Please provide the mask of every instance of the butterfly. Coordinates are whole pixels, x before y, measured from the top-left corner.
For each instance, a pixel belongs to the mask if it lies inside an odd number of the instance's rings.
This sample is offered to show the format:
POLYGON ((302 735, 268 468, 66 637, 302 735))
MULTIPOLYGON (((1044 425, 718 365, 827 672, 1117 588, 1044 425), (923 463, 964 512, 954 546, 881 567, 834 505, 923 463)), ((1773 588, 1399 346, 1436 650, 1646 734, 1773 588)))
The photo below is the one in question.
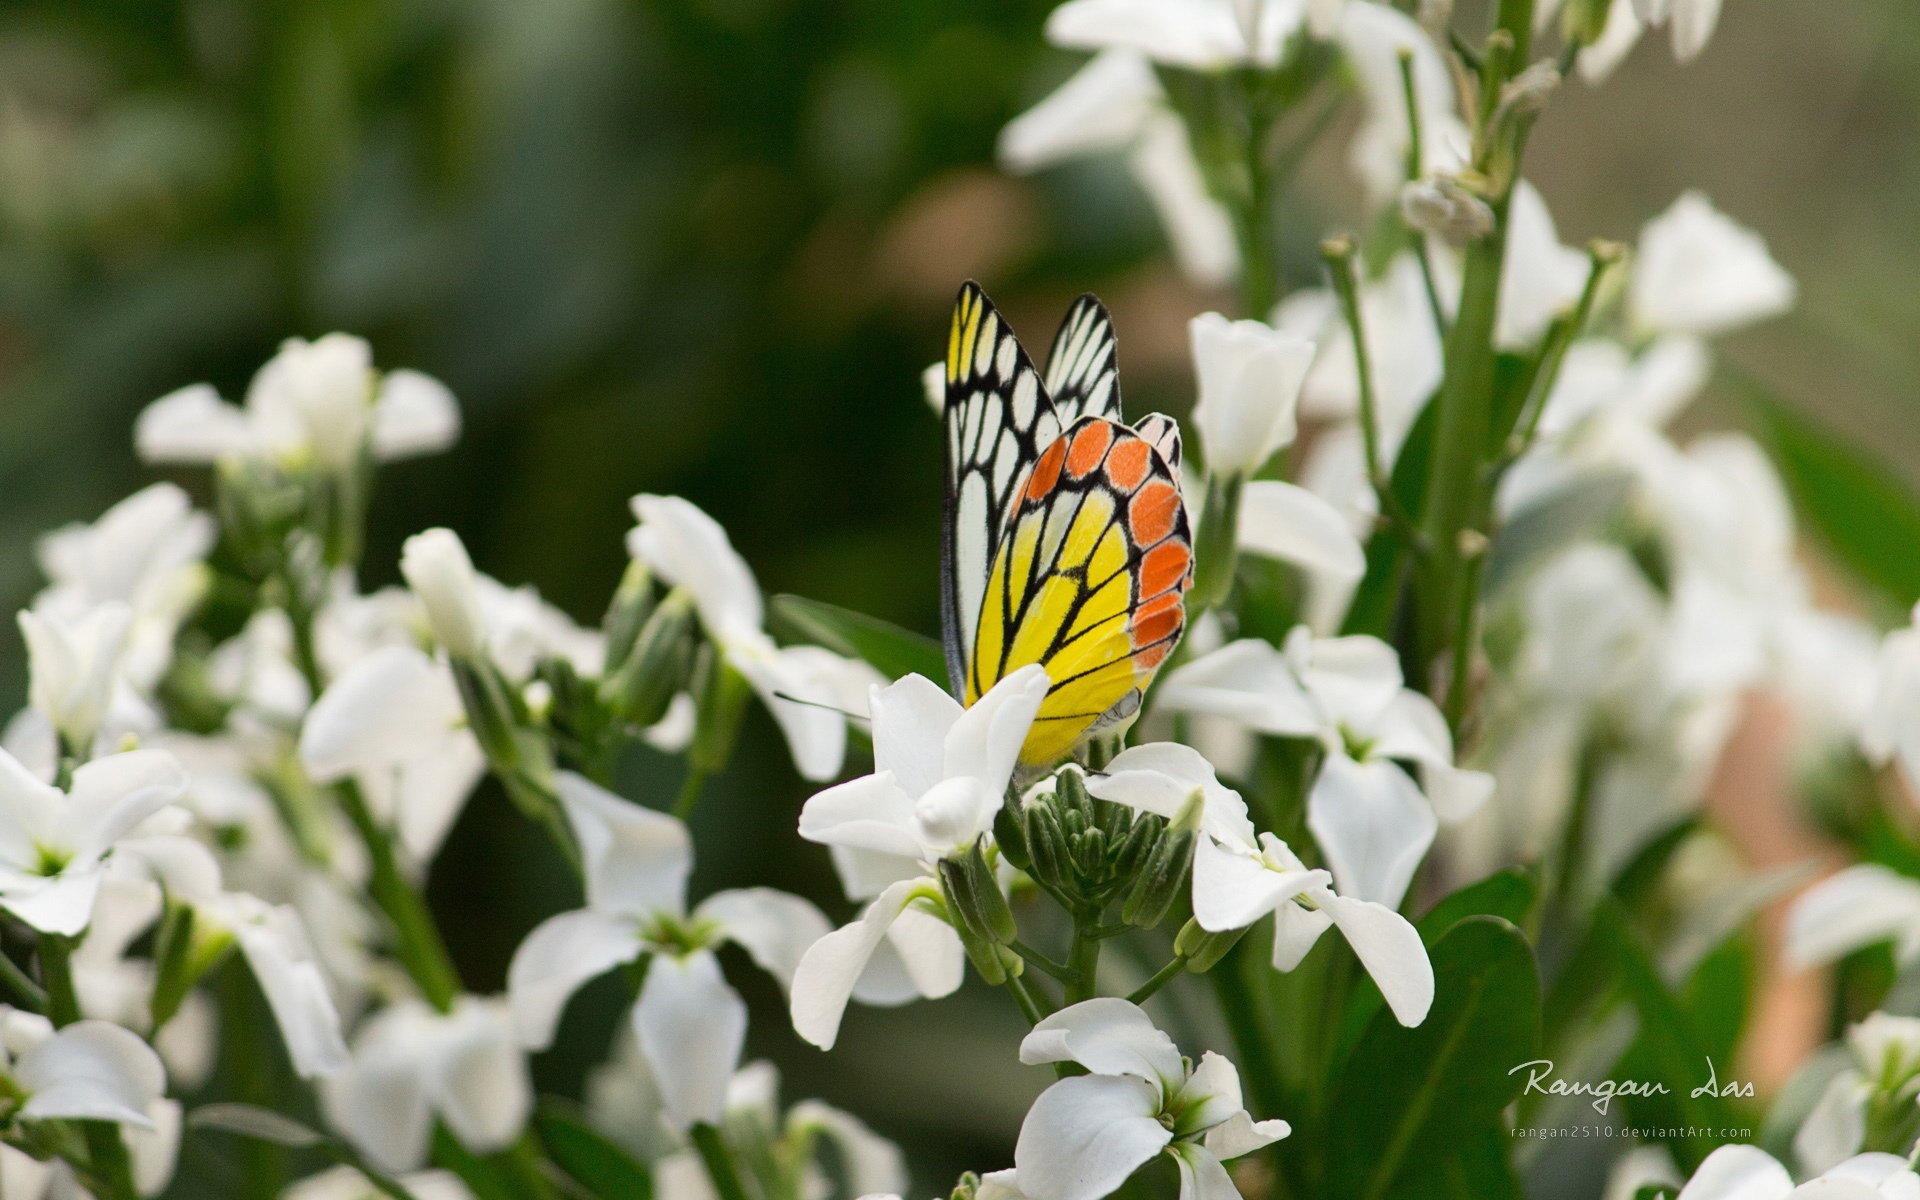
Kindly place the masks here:
POLYGON ((1192 578, 1192 542, 1179 482, 1180 435, 1174 421, 1157 413, 1130 427, 1122 421, 1114 333, 1108 311, 1090 294, 1075 301, 1057 331, 1043 377, 981 289, 970 281, 961 289, 953 312, 945 368, 945 497, 942 548, 942 623, 952 689, 969 706, 1003 677, 1028 664, 1041 663, 1052 683, 1020 754, 1022 766, 1041 769, 1066 758, 1088 737, 1134 717, 1151 676, 1170 653, 1185 625, 1184 597, 1192 578))

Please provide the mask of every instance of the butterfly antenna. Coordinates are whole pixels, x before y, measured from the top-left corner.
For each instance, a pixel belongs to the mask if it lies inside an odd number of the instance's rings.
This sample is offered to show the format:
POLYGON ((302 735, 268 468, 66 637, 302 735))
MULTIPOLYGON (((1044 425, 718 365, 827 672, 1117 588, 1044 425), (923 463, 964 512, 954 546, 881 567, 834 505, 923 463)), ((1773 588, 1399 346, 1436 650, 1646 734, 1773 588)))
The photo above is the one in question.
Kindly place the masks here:
POLYGON ((827 710, 836 713, 849 720, 866 722, 872 719, 867 715, 853 712, 835 705, 800 697, 787 692, 776 690, 772 695, 777 699, 804 706, 827 710))

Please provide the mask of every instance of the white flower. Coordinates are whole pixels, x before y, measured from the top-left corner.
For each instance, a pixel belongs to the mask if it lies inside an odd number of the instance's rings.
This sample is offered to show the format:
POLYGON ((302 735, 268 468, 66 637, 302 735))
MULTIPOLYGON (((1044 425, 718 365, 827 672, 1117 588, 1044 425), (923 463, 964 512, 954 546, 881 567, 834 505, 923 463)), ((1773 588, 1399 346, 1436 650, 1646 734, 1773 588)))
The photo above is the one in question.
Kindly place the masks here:
POLYGON ((1058 90, 1004 128, 998 147, 1007 169, 1024 174, 1077 156, 1125 151, 1129 169, 1155 207, 1182 270, 1199 283, 1217 285, 1231 280, 1240 262, 1231 217, 1209 191, 1182 120, 1170 110, 1146 57, 1129 48, 1104 50, 1058 90))
MULTIPOLYGON (((387 1194, 377 1189, 357 1170, 344 1165, 331 1168, 293 1183, 282 1194, 281 1200, 381 1200, 387 1194)), ((437 1170, 412 1173, 397 1180, 414 1200, 474 1200, 473 1194, 454 1172, 437 1170)))
POLYGON ((243 408, 225 402, 209 384, 193 384, 154 401, 141 414, 135 425, 136 450, 152 463, 208 464, 229 459, 260 460, 293 467, 308 461, 332 473, 352 468, 365 451, 377 459, 395 459, 444 449, 458 435, 459 417, 454 399, 442 384, 414 371, 395 371, 380 379, 372 368, 370 347, 360 338, 335 333, 310 342, 291 338, 254 377, 243 408))
POLYGON ((814 646, 777 647, 763 629, 764 609, 758 582, 717 521, 680 497, 639 495, 631 503, 639 523, 627 536, 630 555, 648 565, 661 579, 690 593, 707 636, 762 700, 786 737, 797 771, 809 781, 824 781, 838 773, 846 750, 846 720, 840 710, 856 707, 876 674, 866 666, 814 646))
POLYGON ((1192 419, 1198 428, 1209 474, 1248 476, 1258 471, 1276 451, 1292 442, 1297 432, 1296 412, 1301 386, 1316 353, 1313 343, 1253 320, 1231 321, 1215 312, 1196 316, 1188 325, 1198 381, 1198 398, 1192 419))
POLYGON ((211 516, 194 510, 185 492, 170 483, 149 485, 111 507, 91 524, 72 524, 44 536, 37 542, 36 555, 50 585, 35 598, 32 607, 39 613, 75 620, 103 603, 125 604, 131 616, 123 673, 138 689, 150 688, 168 668, 176 627, 202 595, 206 577, 203 561, 217 534, 211 516))
POLYGON ((1401 55, 1411 56, 1415 108, 1421 133, 1422 159, 1415 177, 1457 173, 1465 166, 1470 136, 1456 109, 1454 88, 1445 56, 1417 20, 1384 3, 1346 3, 1340 13, 1335 38, 1356 77, 1367 114, 1352 141, 1349 158, 1366 191, 1369 202, 1376 208, 1393 200, 1407 181, 1410 126, 1401 55))
POLYGON ((67 617, 24 609, 17 618, 29 652, 29 703, 55 728, 67 752, 84 755, 90 750, 113 698, 131 623, 131 611, 123 602, 111 601, 67 617))
POLYGON ((88 761, 75 770, 71 786, 65 793, 30 774, 12 755, 0 750, 0 906, 41 932, 70 936, 85 929, 91 917, 109 854, 137 826, 183 794, 186 780, 177 763, 163 751, 141 750, 88 761))
POLYGON ((1216 70, 1239 65, 1276 66, 1287 42, 1299 28, 1304 14, 1300 5, 1289 0, 1070 0, 1053 11, 1046 24, 1046 38, 1055 45, 1083 49, 1129 49, 1166 65, 1198 70, 1216 70))
POLYGON ((1895 763, 1911 795, 1920 797, 1920 605, 1916 605, 1911 623, 1888 634, 1881 644, 1877 660, 1873 695, 1860 736, 1863 751, 1875 764, 1895 763))
POLYGON ((1240 268, 1238 245, 1229 213, 1212 195, 1195 154, 1186 126, 1170 112, 1160 112, 1148 119, 1127 159, 1129 169, 1154 206, 1167 235, 1178 266, 1191 280, 1207 287, 1229 284, 1240 268))
POLYGON ((1797 292, 1794 280, 1773 260, 1759 236, 1723 215, 1700 192, 1688 191, 1643 230, 1628 292, 1629 314, 1639 327, 1652 332, 1712 335, 1780 315, 1792 307, 1797 292))
POLYGON ((290 905, 273 906, 247 893, 224 893, 195 903, 200 919, 231 932, 275 1019, 292 1065, 301 1078, 312 1079, 332 1075, 347 1066, 348 1056, 338 1012, 300 918, 290 905))
POLYGON ((1284 1120, 1253 1121, 1242 1104, 1238 1074, 1232 1063, 1209 1050, 1192 1065, 1137 1005, 1117 998, 1099 998, 1073 1005, 1040 1021, 1022 1042, 1020 1056, 1023 1064, 1074 1062, 1091 1073, 1057 1081, 1035 1101, 1022 1126, 1015 1150, 1015 1188, 1033 1200, 1096 1200, 1115 1191, 1142 1166, 1164 1152, 1173 1157, 1180 1174, 1180 1200, 1224 1200, 1239 1194, 1221 1161, 1252 1152, 1286 1136, 1291 1131, 1284 1120))
POLYGON ((486 637, 477 574, 461 539, 451 529, 435 528, 409 537, 402 548, 401 571, 411 589, 423 606, 436 641, 455 659, 477 660, 485 654, 486 637))
POLYGON ((1253 638, 1233 643, 1175 669, 1161 686, 1162 708, 1231 718, 1262 734, 1318 739, 1326 753, 1309 797, 1309 824, 1342 894, 1397 907, 1441 820, 1456 822, 1472 814, 1492 792, 1490 777, 1454 766, 1451 738, 1443 718, 1429 699, 1403 686, 1398 660, 1390 646, 1369 637, 1316 639, 1302 627, 1290 634, 1284 652, 1253 638))
POLYGON ((1799 969, 1828 963, 1871 944, 1893 941, 1897 960, 1904 966, 1920 960, 1920 882, 1877 864, 1858 864, 1842 870, 1809 889, 1795 901, 1787 916, 1785 954, 1789 963, 1799 969))
POLYGON ((14 1009, 0 1009, 0 1045, 5 1054, 4 1072, 26 1100, 17 1115, 24 1120, 92 1119, 150 1129, 154 1123, 149 1111, 164 1096, 165 1071, 154 1049, 131 1031, 103 1021, 82 1020, 57 1030, 42 1016, 14 1009))
POLYGON ((900 1002, 916 994, 934 998, 951 992, 960 982, 961 943, 939 916, 939 888, 930 872, 939 859, 964 851, 991 828, 1013 775, 1021 746, 1050 686, 1044 670, 1035 663, 1004 678, 965 710, 935 683, 915 674, 871 693, 875 772, 818 793, 807 801, 800 818, 800 836, 831 846, 851 896, 877 895, 859 920, 817 941, 803 956, 792 985, 792 1014, 797 1032, 823 1048, 832 1048, 846 1004, 871 967, 881 967, 897 981, 873 980, 861 997, 872 1002, 900 1002), (898 961, 873 962, 885 943, 898 961))
POLYGON ((623 800, 577 775, 563 772, 557 783, 562 804, 583 852, 588 907, 547 919, 522 942, 509 969, 508 994, 519 1039, 532 1049, 549 1046, 567 999, 585 982, 619 964, 646 957, 645 980, 631 1015, 636 1036, 674 1123, 716 1122, 722 1114, 725 1082, 738 1064, 748 1020, 744 1002, 722 976, 715 950, 731 940, 784 984, 790 981, 802 952, 830 930, 826 919, 807 901, 766 887, 721 891, 688 912, 684 889, 693 864, 691 837, 681 821, 623 800))
POLYGON ((1212 933, 1245 928, 1271 913, 1275 918, 1273 961, 1277 970, 1292 971, 1330 925, 1338 928, 1377 983, 1400 1022, 1411 1027, 1422 1022, 1430 1005, 1434 986, 1431 966, 1418 933, 1397 911, 1383 904, 1336 894, 1328 870, 1308 870, 1284 843, 1272 834, 1257 834, 1240 795, 1219 782, 1210 765, 1193 749, 1170 742, 1131 747, 1113 758, 1103 775, 1089 779, 1089 791, 1099 798, 1172 819, 1196 792, 1203 799, 1192 875, 1192 901, 1195 920, 1212 933))
POLYGON ((1837 1165, 1796 1188, 1787 1170, 1765 1152, 1751 1145, 1724 1145, 1708 1156, 1675 1200, 1909 1200, 1920 1195, 1920 1176, 1916 1176, 1903 1158, 1890 1154, 1862 1154, 1837 1165))
MULTIPOLYGON (((1040 103, 1008 124, 997 142, 1000 161, 1010 170, 1024 174, 1074 157, 1128 149, 1139 139, 1149 120, 1163 111, 1164 95, 1146 58, 1134 51, 1116 49, 1101 52, 1040 103)), ((941 390, 944 394, 944 364, 938 364, 941 390)))
POLYGON ((409 646, 386 646, 371 652, 333 680, 308 712, 300 733, 299 758, 314 782, 325 784, 349 777, 359 780, 376 812, 392 820, 403 849, 415 863, 430 862, 484 771, 484 756, 466 724, 466 713, 449 668, 409 646))
POLYGON ((1341 618, 1366 567, 1365 551, 1348 517, 1326 499, 1302 486, 1278 480, 1250 480, 1242 489, 1236 539, 1239 550, 1292 565, 1302 573, 1306 585, 1303 620, 1316 631, 1332 626, 1341 618))
POLYGON ((1889 1111, 1912 1107, 1920 1090, 1920 1019, 1875 1013, 1848 1029, 1844 1042, 1852 1061, 1832 1078, 1793 1139, 1795 1157, 1803 1171, 1826 1171, 1860 1152, 1865 1137, 1870 1104, 1880 1103, 1889 1111))
POLYGON ((504 1003, 462 995, 445 1014, 418 1000, 404 1000, 376 1014, 356 1034, 348 1067, 323 1081, 320 1093, 329 1122, 378 1168, 394 1173, 415 1169, 425 1161, 429 1135, 436 1116, 465 1147, 481 1155, 505 1148, 519 1135, 532 1108, 532 1086, 504 1003))

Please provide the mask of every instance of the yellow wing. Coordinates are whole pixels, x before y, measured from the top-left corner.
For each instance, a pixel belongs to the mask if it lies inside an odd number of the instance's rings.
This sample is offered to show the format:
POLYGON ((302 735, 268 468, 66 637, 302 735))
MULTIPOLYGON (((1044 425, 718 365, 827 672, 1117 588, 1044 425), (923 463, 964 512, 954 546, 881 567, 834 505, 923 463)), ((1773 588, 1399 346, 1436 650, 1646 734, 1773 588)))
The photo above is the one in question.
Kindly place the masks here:
POLYGON ((1024 766, 1045 768, 1063 759, 1091 734, 1136 712, 1145 685, 1181 635, 1192 564, 1191 541, 1176 474, 1152 443, 1116 421, 1092 415, 1082 419, 1041 453, 1012 505, 987 578, 964 688, 968 705, 1012 671, 1036 662, 1044 666, 1053 684, 1020 755, 1024 766))

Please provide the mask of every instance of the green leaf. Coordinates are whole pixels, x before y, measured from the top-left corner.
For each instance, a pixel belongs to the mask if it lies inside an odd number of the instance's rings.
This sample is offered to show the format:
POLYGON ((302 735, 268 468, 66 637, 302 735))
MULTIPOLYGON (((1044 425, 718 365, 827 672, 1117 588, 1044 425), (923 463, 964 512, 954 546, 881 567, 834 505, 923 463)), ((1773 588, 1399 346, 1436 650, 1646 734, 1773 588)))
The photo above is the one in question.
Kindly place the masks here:
POLYGON ((1903 611, 1920 598, 1920 497, 1883 461, 1792 408, 1754 380, 1735 375, 1734 388, 1748 400, 1755 415, 1755 430, 1777 465, 1803 519, 1835 558, 1903 611))
POLYGON ((867 663, 891 680, 917 673, 937 682, 946 679, 945 655, 937 641, 885 621, 838 606, 791 595, 774 596, 770 605, 771 616, 783 632, 867 663))
POLYGON ((1458 922, 1472 916, 1481 915, 1497 916, 1516 925, 1522 924, 1531 910, 1536 896, 1535 882, 1529 874, 1519 869, 1508 869, 1496 873, 1459 889, 1437 902, 1416 924, 1424 940, 1430 947, 1458 922))
POLYGON ((1494 916, 1473 916, 1454 925, 1431 949, 1436 985, 1435 1005, 1420 1027, 1405 1029, 1386 1010, 1377 1014, 1340 1072, 1327 1113, 1328 1194, 1359 1200, 1386 1200, 1432 1194, 1421 1189, 1437 1172, 1458 1170, 1468 1147, 1500 1125, 1502 1110, 1515 1099, 1525 1080, 1510 1070, 1534 1058, 1539 1036, 1539 984, 1531 948, 1513 924, 1494 916))
MULTIPOLYGON (((1520 869, 1509 869, 1460 888, 1436 903, 1415 925, 1429 950, 1459 922, 1477 916, 1495 916, 1517 925, 1524 923, 1536 897, 1536 884, 1530 875, 1520 869)), ((1362 977, 1356 984, 1341 1023, 1334 1062, 1342 1060, 1385 1003, 1383 997, 1370 978, 1362 977)))
POLYGON ((594 1195, 609 1200, 650 1200, 653 1194, 652 1178, 647 1169, 624 1150, 587 1125, 580 1116, 559 1106, 547 1104, 534 1117, 534 1129, 551 1159, 570 1177, 594 1195))

